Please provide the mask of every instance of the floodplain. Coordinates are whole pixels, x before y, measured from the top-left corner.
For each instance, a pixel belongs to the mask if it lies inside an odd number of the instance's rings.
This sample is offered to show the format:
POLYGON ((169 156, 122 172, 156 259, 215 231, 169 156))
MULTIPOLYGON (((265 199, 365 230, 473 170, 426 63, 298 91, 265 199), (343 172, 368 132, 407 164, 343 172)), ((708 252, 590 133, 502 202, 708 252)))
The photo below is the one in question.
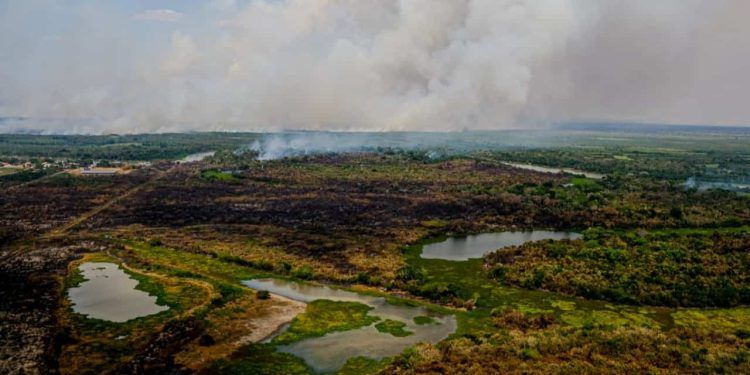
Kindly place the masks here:
POLYGON ((402 147, 406 135, 375 135, 386 141, 347 151, 287 150, 273 157, 243 146, 276 135, 244 134, 180 135, 162 149, 160 136, 92 137, 0 136, 0 157, 17 163, 19 158, 41 166, 1 176, 0 258, 4 322, 1 369, 11 371, 21 363, 44 372, 69 374, 134 373, 374 374, 548 372, 615 373, 750 372, 750 198, 741 185, 728 188, 721 181, 740 182, 750 172, 750 134, 711 132, 645 134, 589 128, 555 135, 503 134, 425 135, 420 147, 402 147), (92 156, 102 164, 127 161, 130 174, 108 176, 73 175, 61 172, 88 162, 92 156), (107 276, 115 289, 107 289, 106 314, 83 308, 97 305, 96 292, 81 300, 79 293, 100 276, 107 276), (690 178, 720 184, 703 187, 685 185, 690 178), (547 166, 554 170, 518 168, 509 162, 547 166), (536 141, 518 148, 512 138, 536 141), (130 298, 139 298, 143 305, 132 305, 130 298), (39 143, 47 148, 17 146, 39 143))

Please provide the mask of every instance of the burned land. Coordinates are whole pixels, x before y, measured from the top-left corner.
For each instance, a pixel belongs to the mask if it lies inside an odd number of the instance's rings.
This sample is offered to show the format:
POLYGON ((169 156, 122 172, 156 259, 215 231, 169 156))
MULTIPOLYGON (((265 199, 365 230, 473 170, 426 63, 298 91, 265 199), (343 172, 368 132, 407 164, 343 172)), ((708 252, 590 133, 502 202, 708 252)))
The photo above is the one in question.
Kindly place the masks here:
MULTIPOLYGON (((721 189, 686 188, 684 180, 701 163, 707 166, 702 177, 713 176, 738 164, 744 155, 735 149, 729 158, 712 151, 685 157, 618 147, 571 153, 564 149, 521 151, 445 153, 437 157, 428 153, 394 151, 305 155, 261 162, 254 154, 218 150, 215 156, 192 163, 153 162, 120 176, 75 176, 62 169, 0 178, 0 248, 2 336, 0 371, 11 373, 140 373, 240 371, 263 373, 277 366, 292 374, 313 371, 297 357, 277 352, 272 344, 259 344, 258 332, 275 331, 279 315, 299 313, 300 307, 281 297, 257 294, 240 282, 262 276, 330 284, 456 315, 458 330, 441 343, 421 344, 392 359, 351 358, 344 368, 357 373, 447 373, 525 371, 531 372, 742 371, 750 369, 750 315, 745 306, 750 300, 748 237, 750 202, 746 193, 721 189), (78 315, 66 296, 66 289, 84 282, 76 266, 90 261, 115 263, 168 310, 119 324, 78 315), (429 240, 477 233, 553 229, 583 233, 582 239, 535 242, 503 249, 465 263, 420 259, 419 246, 429 240), (506 165, 507 160, 593 170, 607 174, 602 178, 528 170, 506 165), (638 158, 655 161, 639 172, 638 158), (608 152, 618 158, 601 159, 608 152)), ((304 338, 327 332, 325 323, 311 319, 300 329, 304 338)))

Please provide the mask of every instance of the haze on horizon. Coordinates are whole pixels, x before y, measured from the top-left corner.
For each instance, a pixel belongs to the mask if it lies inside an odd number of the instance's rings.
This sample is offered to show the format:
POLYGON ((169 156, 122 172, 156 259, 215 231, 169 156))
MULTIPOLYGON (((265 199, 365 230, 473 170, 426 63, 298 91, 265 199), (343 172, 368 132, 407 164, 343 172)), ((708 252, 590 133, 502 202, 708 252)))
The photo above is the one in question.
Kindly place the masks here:
POLYGON ((35 0, 0 0, 0 117, 26 117, 33 120, 0 124, 0 132, 33 131, 56 133, 130 133, 209 130, 254 131, 289 129, 383 131, 396 130, 447 131, 451 130, 527 128, 560 121, 616 121, 740 126, 750 124, 746 93, 750 83, 750 24, 744 20, 750 12, 750 2, 739 0, 395 0, 368 1, 354 0, 145 0, 110 2, 35 0))

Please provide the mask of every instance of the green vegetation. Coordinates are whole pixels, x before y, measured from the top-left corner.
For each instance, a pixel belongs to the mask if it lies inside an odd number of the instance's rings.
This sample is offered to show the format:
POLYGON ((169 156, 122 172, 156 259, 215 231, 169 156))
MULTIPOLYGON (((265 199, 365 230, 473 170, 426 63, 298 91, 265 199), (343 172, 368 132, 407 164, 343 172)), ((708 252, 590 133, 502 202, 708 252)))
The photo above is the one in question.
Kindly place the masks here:
MULTIPOLYGON (((383 296, 392 304, 425 307, 429 312, 412 320, 419 325, 437 324, 431 313, 455 314, 457 331, 441 343, 417 345, 394 359, 351 358, 339 373, 650 373, 748 373, 750 328, 750 292, 750 207, 747 193, 684 186, 687 178, 741 182, 750 174, 750 143, 747 135, 571 135, 572 142, 550 148, 494 148, 460 143, 434 152, 385 148, 362 154, 323 154, 264 161, 232 151, 252 143, 256 134, 209 134, 193 135, 72 137, 0 136, 0 160, 29 161, 37 168, 0 176, 0 187, 17 186, 0 197, 3 213, 0 235, 3 253, 34 258, 8 264, 7 281, 30 281, 59 277, 53 256, 49 272, 18 271, 22 265, 48 261, 36 251, 69 249, 90 259, 120 263, 139 283, 138 288, 156 296, 170 310, 119 325, 74 315, 63 297, 59 309, 54 296, 35 299, 37 289, 29 287, 14 302, 19 311, 50 311, 60 318, 38 332, 60 332, 60 356, 49 360, 60 364, 61 373, 115 373, 125 365, 155 366, 153 372, 217 373, 271 373, 308 374, 314 372, 301 359, 277 351, 278 346, 368 325, 399 338, 408 334, 407 323, 375 317, 368 306, 350 302, 314 301, 306 307, 245 288, 241 280, 264 277, 319 281, 373 296, 383 296), (533 243, 464 262, 421 259, 420 240, 483 232, 536 228, 586 231, 583 240, 533 243), (129 174, 102 178, 82 178, 39 168, 45 157, 75 160, 155 160, 129 174), (505 166, 507 161, 577 169, 605 174, 603 179, 535 172, 505 166), (159 161, 213 149, 218 153, 204 161, 177 166, 159 161), (268 344, 257 343, 297 314, 288 329, 268 344), (81 224, 61 234, 53 231, 78 218, 81 224), (728 308, 676 308, 672 306, 721 307, 728 308), (35 310, 46 302, 48 310, 35 310)), ((66 288, 84 281, 74 267, 61 281, 66 288)), ((464 137, 493 138, 483 133, 464 137)), ((47 280, 44 288, 60 287, 47 280)))
POLYGON ((348 360, 342 369, 341 369, 334 374, 339 375, 363 375, 379 373, 382 370, 390 363, 390 359, 376 360, 365 357, 353 357, 348 360))
POLYGON ((110 369, 120 361, 126 360, 136 353, 138 348, 154 328, 179 317, 190 308, 201 304, 207 297, 204 290, 192 284, 177 280, 158 279, 122 267, 121 261, 106 254, 94 253, 88 255, 78 262, 71 264, 71 270, 63 283, 67 288, 74 287, 85 281, 77 266, 84 262, 108 262, 118 264, 123 271, 138 282, 136 288, 157 297, 157 304, 169 306, 169 310, 120 323, 90 318, 73 312, 70 301, 64 299, 65 313, 62 319, 68 323, 72 329, 66 333, 71 341, 69 346, 64 348, 64 353, 75 353, 65 359, 60 366, 70 372, 80 372, 84 370, 91 373, 110 369))
POLYGON ((235 283, 245 280, 269 275, 269 273, 250 268, 209 256, 197 254, 160 246, 151 246, 145 243, 127 240, 122 242, 128 245, 127 249, 117 254, 127 259, 133 254, 132 261, 149 269, 156 270, 165 274, 178 277, 202 277, 207 276, 219 280, 230 281, 235 283))
POLYGON ((306 311, 293 319, 288 329, 273 339, 272 344, 286 344, 307 338, 323 336, 327 333, 335 331, 345 331, 367 326, 379 320, 380 318, 368 315, 368 311, 373 308, 356 302, 347 302, 324 300, 316 300, 307 304, 306 311))
POLYGON ((27 170, 22 170, 11 173, 0 173, 0 186, 10 186, 18 184, 27 183, 34 180, 38 179, 56 172, 56 170, 52 169, 25 169, 27 170))
POLYGON ((435 345, 421 344, 397 357, 385 372, 411 374, 430 373, 546 373, 746 373, 750 368, 750 337, 741 333, 719 333, 715 331, 696 329, 677 329, 666 332, 650 328, 615 328, 593 325, 578 327, 561 326, 548 316, 541 316, 513 311, 508 311, 495 319, 492 325, 493 334, 488 337, 456 337, 435 345))
POLYGON ((496 151, 486 153, 501 160, 554 167, 570 168, 612 175, 635 175, 682 180, 692 177, 712 179, 747 179, 750 172, 747 162, 750 149, 742 136, 736 141, 720 136, 699 136, 657 135, 645 136, 641 134, 621 134, 615 139, 596 138, 586 140, 587 147, 564 146, 551 149, 547 148, 496 151))
POLYGON ((437 322, 434 318, 427 316, 417 316, 413 318, 414 323, 418 325, 423 325, 436 324, 437 322))
POLYGON ((241 178, 237 175, 233 173, 227 172, 212 169, 210 170, 205 170, 201 172, 201 177, 209 181, 215 181, 235 183, 241 181, 241 178))
POLYGON ((240 147, 251 143, 258 138, 259 134, 247 133, 201 133, 199 134, 156 134, 91 136, 81 135, 42 135, 0 134, 0 155, 10 155, 14 157, 55 158, 67 158, 74 161, 86 161, 103 159, 108 160, 152 160, 167 159, 172 160, 181 158, 190 154, 215 150, 234 150, 240 147))
MULTIPOLYGON (((259 375, 275 375, 279 374, 290 375, 311 375, 316 374, 302 360, 290 354, 277 352, 274 345, 266 344, 255 344, 241 349, 230 358, 217 360, 210 365, 207 373, 226 375, 244 375, 248 374, 259 375)), ((334 375, 365 375, 379 373, 391 363, 390 359, 376 360, 365 357, 351 357, 340 370, 336 371, 334 375)))
POLYGON ((433 285, 445 285, 442 294, 437 296, 438 300, 461 307, 469 306, 470 311, 457 314, 459 324, 454 336, 489 337, 495 329, 491 323, 493 315, 508 309, 518 310, 526 314, 551 314, 561 323, 578 327, 589 325, 607 326, 656 327, 667 325, 672 320, 667 310, 640 311, 635 307, 621 305, 613 306, 600 301, 577 300, 561 295, 520 289, 503 285, 493 278, 493 273, 485 270, 481 259, 472 259, 460 262, 435 259, 424 259, 420 257, 421 245, 408 247, 405 253, 409 268, 421 270, 422 277, 417 280, 411 280, 398 284, 415 294, 422 295, 424 288, 433 285))
POLYGON ((716 332, 732 332, 739 336, 745 336, 747 339, 747 333, 750 332, 750 308, 746 307, 745 308, 725 309, 706 309, 702 310, 694 309, 684 309, 678 310, 673 314, 675 325, 693 328, 699 327, 716 332))
POLYGON ((575 241, 529 243, 519 247, 503 249, 485 257, 487 265, 499 281, 526 288, 550 290, 595 299, 603 299, 621 303, 674 306, 727 307, 750 303, 750 258, 746 255, 750 244, 750 228, 660 230, 656 231, 619 231, 587 230, 583 240, 575 241))
POLYGON ((380 322, 375 325, 376 329, 380 332, 384 333, 388 333, 396 337, 405 337, 413 334, 413 332, 403 329, 406 325, 404 322, 387 319, 380 322))
POLYGON ((308 375, 313 373, 302 360, 290 354, 277 352, 274 346, 265 344, 258 344, 245 347, 239 351, 230 359, 221 359, 211 363, 208 373, 216 374, 235 375, 253 374, 262 375, 275 375, 279 374, 292 375, 308 375))
POLYGON ((13 174, 18 172, 21 171, 17 168, 0 168, 0 177, 13 174))

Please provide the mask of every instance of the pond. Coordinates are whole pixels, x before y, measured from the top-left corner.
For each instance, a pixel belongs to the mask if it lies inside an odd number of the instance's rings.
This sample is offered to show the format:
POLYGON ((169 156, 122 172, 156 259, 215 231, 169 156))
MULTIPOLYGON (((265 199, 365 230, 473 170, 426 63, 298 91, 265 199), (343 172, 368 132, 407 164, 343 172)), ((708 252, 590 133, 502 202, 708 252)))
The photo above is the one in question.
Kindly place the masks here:
POLYGON ((74 311, 87 317, 115 322, 125 322, 129 320, 165 311, 168 307, 157 304, 157 298, 143 291, 135 289, 138 284, 137 280, 133 279, 115 264, 100 262, 88 262, 81 264, 78 268, 86 280, 79 285, 68 290, 68 295, 74 311))
POLYGON ((309 302, 320 299, 339 301, 358 302, 372 307, 368 315, 402 322, 406 324, 405 329, 414 333, 404 337, 397 337, 387 333, 381 333, 372 325, 354 330, 330 333, 320 337, 306 339, 287 345, 281 345, 277 349, 282 352, 292 354, 301 358, 313 369, 318 372, 331 372, 340 369, 349 358, 361 356, 376 359, 398 355, 405 349, 420 342, 437 343, 455 331, 457 324, 454 316, 436 314, 422 307, 399 306, 390 304, 382 297, 368 296, 340 289, 276 279, 255 279, 243 281, 244 285, 257 290, 266 290, 272 293, 303 302, 309 302), (419 325, 413 319, 422 316, 433 317, 434 323, 419 325))
POLYGON ((488 253, 504 247, 515 246, 521 245, 527 242, 545 240, 579 239, 581 235, 573 232, 538 230, 531 231, 510 231, 494 233, 488 233, 463 237, 455 237, 449 238, 441 242, 423 245, 421 257, 425 259, 440 259, 454 261, 465 261, 469 259, 481 258, 488 253))
POLYGON ((547 173, 564 173, 576 175, 582 175, 585 177, 593 179, 602 179, 605 175, 597 173, 584 171, 575 169, 567 168, 548 167, 529 164, 517 163, 513 163, 507 162, 502 164, 505 164, 517 168, 547 173))

